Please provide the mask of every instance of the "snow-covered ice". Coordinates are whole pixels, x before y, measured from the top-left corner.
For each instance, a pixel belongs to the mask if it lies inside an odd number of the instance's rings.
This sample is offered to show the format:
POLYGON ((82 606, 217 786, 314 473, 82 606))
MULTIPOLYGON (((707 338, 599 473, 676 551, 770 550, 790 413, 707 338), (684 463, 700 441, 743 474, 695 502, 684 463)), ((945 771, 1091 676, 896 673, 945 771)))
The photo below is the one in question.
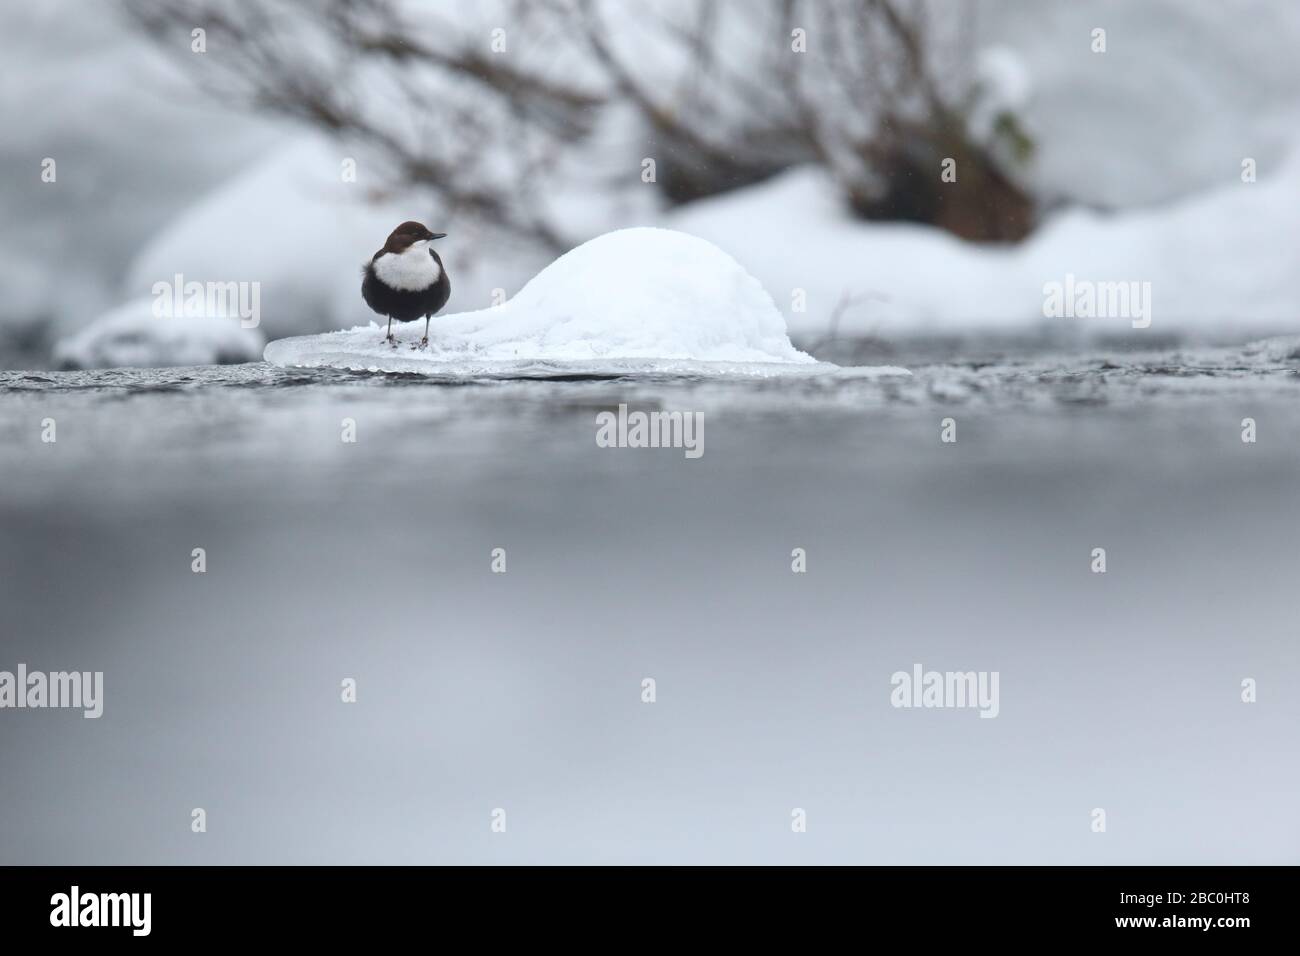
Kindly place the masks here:
POLYGON ((434 317, 428 348, 419 348, 424 322, 396 326, 397 348, 383 341, 383 326, 375 322, 346 331, 274 341, 266 348, 265 359, 276 365, 445 374, 623 374, 636 372, 737 375, 824 374, 838 370, 796 349, 790 342, 783 317, 762 285, 722 249, 700 238, 672 230, 642 227, 609 232, 572 250, 541 271, 513 298, 491 309, 434 317))
POLYGON ((220 315, 161 317, 154 314, 152 299, 146 298, 129 302, 103 315, 73 335, 57 342, 54 352, 54 362, 64 368, 162 367, 225 364, 258 361, 266 339, 255 329, 242 327, 239 318, 220 315))

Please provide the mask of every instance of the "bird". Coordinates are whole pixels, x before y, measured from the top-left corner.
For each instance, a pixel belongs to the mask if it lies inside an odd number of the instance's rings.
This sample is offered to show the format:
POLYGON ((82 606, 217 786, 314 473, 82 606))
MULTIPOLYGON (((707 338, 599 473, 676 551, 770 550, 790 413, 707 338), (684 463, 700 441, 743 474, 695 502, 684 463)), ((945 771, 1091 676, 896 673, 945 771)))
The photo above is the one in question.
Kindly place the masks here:
POLYGON ((422 316, 426 318, 425 334, 419 345, 428 346, 429 319, 446 305, 451 291, 450 282, 441 259, 431 247, 432 242, 446 237, 445 233, 432 232, 420 222, 406 221, 399 225, 388 237, 383 247, 363 266, 362 298, 372 310, 389 319, 384 340, 396 347, 396 341, 392 333, 392 321, 409 322, 422 316))

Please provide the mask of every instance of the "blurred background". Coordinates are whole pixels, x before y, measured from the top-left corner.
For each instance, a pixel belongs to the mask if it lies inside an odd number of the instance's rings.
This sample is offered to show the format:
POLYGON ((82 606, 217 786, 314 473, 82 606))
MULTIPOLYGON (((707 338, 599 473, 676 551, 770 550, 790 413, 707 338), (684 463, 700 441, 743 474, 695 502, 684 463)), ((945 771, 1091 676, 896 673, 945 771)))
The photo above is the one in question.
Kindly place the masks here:
POLYGON ((446 3, 393 0, 49 0, 40 4, 1 3, 0 179, 6 222, 0 237, 0 364, 8 368, 189 364, 257 358, 264 338, 360 325, 371 318, 358 297, 358 268, 399 220, 418 217, 451 234, 443 250, 456 277, 450 311, 477 309, 515 291, 553 257, 600 232, 632 224, 668 224, 716 241, 763 281, 804 347, 843 337, 877 343, 939 335, 1206 337, 1231 340, 1293 329, 1300 310, 1300 152, 1300 8, 1270 0, 1095 2, 852 0, 617 4, 594 0, 446 3), (1065 277, 1152 282, 1152 328, 1043 319, 1043 284, 1065 277), (260 329, 154 319, 149 308, 152 285, 179 275, 198 281, 261 283, 260 329), (943 160, 955 159, 956 182, 941 181, 943 160))

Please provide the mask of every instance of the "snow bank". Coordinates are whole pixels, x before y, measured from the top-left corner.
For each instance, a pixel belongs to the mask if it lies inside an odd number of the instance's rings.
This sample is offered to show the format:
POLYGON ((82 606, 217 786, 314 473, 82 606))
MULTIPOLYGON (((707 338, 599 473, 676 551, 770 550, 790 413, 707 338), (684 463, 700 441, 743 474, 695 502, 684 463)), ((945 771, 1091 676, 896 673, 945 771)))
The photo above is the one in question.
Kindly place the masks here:
POLYGON ((422 321, 399 327, 397 349, 383 342, 383 328, 377 322, 347 331, 272 342, 266 349, 266 360, 276 364, 440 373, 545 370, 689 372, 762 373, 757 367, 785 366, 828 369, 791 345, 780 312, 760 283, 719 247, 694 236, 658 228, 631 228, 602 235, 565 254, 533 278, 514 298, 493 309, 434 317, 429 348, 417 347, 424 328, 422 321))
MULTIPOLYGON (((171 57, 125 16, 117 3, 85 3, 80 0, 44 0, 33 4, 0 3, 0 60, 10 81, 0 85, 0 204, 7 228, 0 229, 0 259, 14 267, 12 274, 0 274, 0 326, 34 322, 61 334, 72 333, 93 316, 132 297, 121 290, 122 274, 133 252, 202 193, 239 170, 281 136, 264 117, 237 112, 200 91, 192 56, 171 57), (55 181, 43 182, 41 161, 56 159, 55 181)), ((215 245, 225 237, 207 237, 215 245)))
POLYGON ((981 329, 1022 332, 1040 327, 1132 336, 1166 332, 1271 333, 1300 325, 1300 283, 1295 275, 1300 238, 1300 154, 1299 150, 1280 167, 1260 168, 1258 182, 1242 183, 1237 165, 1224 169, 1220 187, 1158 208, 1105 214, 1078 208, 1062 211, 1017 245, 970 244, 932 227, 903 223, 870 223, 851 218, 826 174, 815 168, 796 169, 759 186, 689 205, 668 216, 669 224, 724 246, 745 262, 777 300, 794 335, 821 336, 830 330, 831 317, 845 295, 861 297, 841 315, 840 333, 896 336, 981 329), (1067 275, 1094 282, 1150 282, 1151 328, 1134 330, 1125 318, 1064 319, 1044 317, 1044 284, 1065 281, 1067 275))
POLYGON ((58 342, 53 353, 56 366, 68 368, 160 367, 224 364, 258 361, 265 341, 260 332, 242 327, 237 318, 214 315, 194 317, 160 318, 153 314, 153 300, 146 298, 130 302, 102 316, 74 335, 58 342))
POLYGON ((260 286, 265 324, 272 334, 318 331, 337 326, 333 311, 345 292, 359 296, 360 264, 378 249, 393 226, 413 215, 381 205, 367 205, 359 183, 344 182, 340 174, 344 151, 315 137, 306 137, 278 151, 207 195, 167 228, 160 231, 135 258, 128 271, 127 293, 132 296, 148 295, 155 283, 182 275, 186 281, 255 282, 260 286))

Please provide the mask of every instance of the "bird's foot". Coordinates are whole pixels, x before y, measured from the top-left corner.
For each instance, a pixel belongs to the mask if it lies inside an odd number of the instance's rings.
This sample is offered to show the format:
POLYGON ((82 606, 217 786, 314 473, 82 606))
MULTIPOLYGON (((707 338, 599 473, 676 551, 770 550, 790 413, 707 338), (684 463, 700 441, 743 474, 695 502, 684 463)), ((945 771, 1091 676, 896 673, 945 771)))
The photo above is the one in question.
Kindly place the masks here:
POLYGON ((428 337, 426 336, 421 339, 420 343, 419 343, 421 347, 427 347, 429 343, 428 337))
POLYGON ((395 337, 390 334, 385 337, 385 341, 390 344, 393 348, 397 348, 397 341, 395 337))

